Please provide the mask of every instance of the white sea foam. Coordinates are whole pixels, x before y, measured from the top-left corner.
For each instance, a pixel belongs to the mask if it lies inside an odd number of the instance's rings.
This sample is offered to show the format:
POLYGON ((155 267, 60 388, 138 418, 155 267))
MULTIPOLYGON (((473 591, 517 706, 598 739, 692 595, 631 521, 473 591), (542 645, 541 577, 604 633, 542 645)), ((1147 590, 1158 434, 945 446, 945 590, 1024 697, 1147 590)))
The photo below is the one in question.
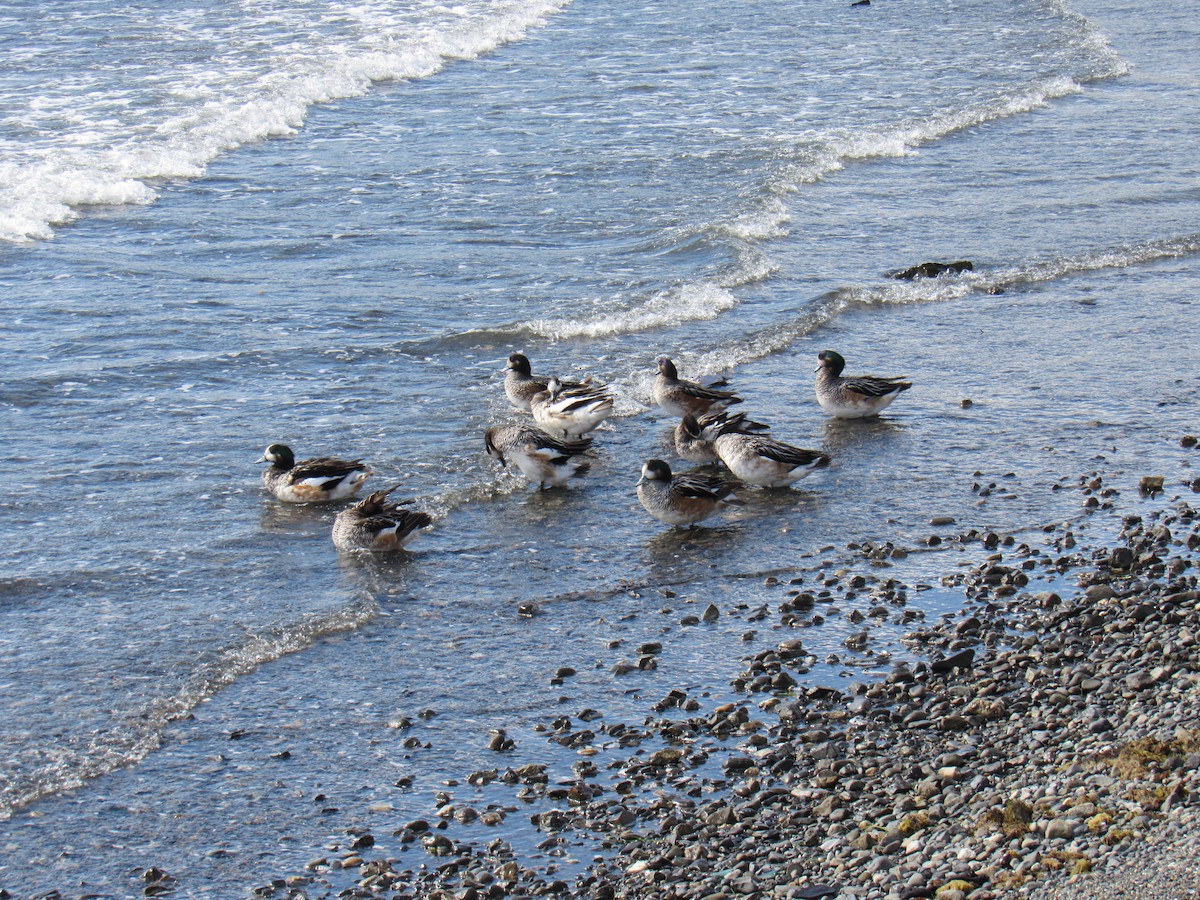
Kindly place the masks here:
POLYGON ((637 332, 675 325, 680 322, 712 319, 736 305, 736 299, 726 286, 711 280, 681 285, 655 294, 643 305, 619 311, 608 309, 591 316, 567 319, 541 319, 523 323, 518 330, 554 340, 563 340, 575 338, 596 338, 637 332))
MULTIPOLYGON (((88 77, 37 85, 14 113, 0 120, 0 131, 21 134, 20 140, 0 140, 0 240, 17 242, 50 238, 56 226, 72 221, 88 206, 147 204, 157 199, 157 182, 200 177, 215 158, 240 146, 297 131, 311 105, 362 95, 376 82, 429 77, 454 60, 470 60, 520 38, 565 6, 569 0, 506 0, 451 8, 434 3, 414 4, 401 15, 390 2, 331 3, 316 20, 300 19, 270 3, 246 3, 230 19, 208 23, 165 10, 148 26, 131 20, 123 25, 130 36, 149 40, 150 63, 129 69, 129 80, 98 83, 88 77), (197 61, 197 47, 213 47, 213 56, 197 61)), ((65 37, 61 53, 70 53, 75 46, 65 37)))
POLYGON ((798 142, 793 162, 783 167, 778 177, 768 188, 775 194, 793 193, 800 185, 813 183, 844 168, 846 162, 879 158, 902 157, 956 132, 1025 113, 1046 105, 1052 100, 1080 92, 1083 85, 1070 77, 1057 77, 1001 93, 979 101, 948 109, 926 117, 857 129, 842 129, 826 135, 811 135, 791 139, 798 142))

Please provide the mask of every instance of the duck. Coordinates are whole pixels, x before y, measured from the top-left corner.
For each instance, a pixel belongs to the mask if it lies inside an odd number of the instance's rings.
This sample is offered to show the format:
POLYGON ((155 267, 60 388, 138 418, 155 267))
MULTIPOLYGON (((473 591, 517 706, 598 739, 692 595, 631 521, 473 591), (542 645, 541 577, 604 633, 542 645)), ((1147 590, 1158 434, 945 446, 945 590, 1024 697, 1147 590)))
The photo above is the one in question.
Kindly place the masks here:
POLYGON ((744 413, 729 413, 725 410, 697 417, 688 412, 681 418, 674 431, 674 444, 677 455, 686 460, 697 463, 706 463, 718 461, 712 442, 723 428, 733 427, 746 432, 764 432, 770 430, 768 425, 747 419, 744 413))
POLYGON ((743 400, 733 391, 719 389, 712 385, 720 382, 701 383, 680 379, 674 362, 666 355, 657 357, 658 374, 653 385, 653 395, 656 403, 666 412, 681 418, 687 414, 699 417, 707 413, 721 411, 743 400))
POLYGON ((268 446, 258 461, 272 464, 261 474, 265 488, 281 501, 292 503, 313 503, 337 501, 350 497, 358 491, 372 471, 362 460, 346 460, 329 457, 313 458, 297 463, 293 452, 287 445, 276 443, 268 446))
POLYGON ((768 436, 736 430, 736 426, 727 425, 712 441, 714 452, 735 477, 744 483, 767 488, 785 487, 805 477, 815 470, 829 465, 830 457, 822 452, 800 448, 774 439, 768 436))
POLYGON ((566 486, 574 479, 582 478, 590 469, 591 463, 580 455, 590 448, 592 441, 589 437, 573 440, 560 440, 529 424, 523 423, 489 427, 485 433, 485 447, 488 454, 505 467, 510 459, 529 481, 541 489, 566 486))
POLYGON ((836 418, 851 419, 875 416, 891 404, 900 393, 911 388, 912 384, 901 377, 841 376, 846 364, 844 359, 837 351, 825 350, 819 353, 815 389, 818 402, 825 411, 836 418))
MULTIPOLYGON (((511 404, 518 410, 530 411, 533 396, 547 389, 550 378, 546 376, 533 376, 530 360, 523 354, 515 353, 509 356, 504 383, 505 393, 511 404)), ((590 376, 582 381, 571 381, 559 379, 565 390, 585 387, 598 387, 590 376)))
POLYGON ((530 402, 531 412, 536 423, 548 433, 565 437, 579 437, 593 430, 613 413, 613 398, 602 388, 584 385, 569 389, 557 378, 551 377, 547 384, 547 389, 534 394, 530 402))
POLYGON ((741 505, 734 494, 741 484, 716 476, 703 475, 695 472, 673 474, 668 464, 660 459, 649 459, 643 465, 637 487, 638 499, 647 512, 664 523, 677 527, 692 526, 730 505, 741 505))
POLYGON ((371 551, 392 551, 401 549, 413 538, 415 530, 431 526, 433 519, 428 513, 401 508, 412 501, 389 502, 387 498, 399 485, 373 492, 364 499, 338 513, 332 527, 332 540, 337 549, 344 551, 366 550, 371 551))

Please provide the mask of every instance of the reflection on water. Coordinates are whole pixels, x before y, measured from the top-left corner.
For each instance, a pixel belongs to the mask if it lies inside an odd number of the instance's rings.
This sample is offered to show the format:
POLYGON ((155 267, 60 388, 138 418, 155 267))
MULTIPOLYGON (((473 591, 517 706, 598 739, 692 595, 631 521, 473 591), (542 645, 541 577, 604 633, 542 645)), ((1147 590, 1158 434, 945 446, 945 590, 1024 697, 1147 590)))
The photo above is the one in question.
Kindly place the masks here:
POLYGON ((646 542, 642 556, 647 573, 647 580, 652 584, 675 583, 711 577, 711 560, 729 555, 742 546, 747 532, 744 527, 714 518, 712 527, 707 527, 702 523, 694 528, 668 528, 656 534, 646 542))
POLYGON ((363 592, 376 599, 395 598, 409 593, 407 575, 420 558, 419 554, 407 549, 381 554, 369 551, 358 551, 340 552, 336 554, 337 565, 343 577, 343 583, 350 589, 363 592))
POLYGON ((864 449, 870 449, 884 446, 886 442, 902 433, 909 426, 901 419, 886 417, 875 417, 859 419, 844 419, 829 417, 822 428, 822 449, 834 457, 835 465, 837 461, 836 454, 847 452, 860 452, 864 449))
POLYGON ((275 534, 290 535, 316 534, 331 529, 334 517, 346 505, 341 503, 329 504, 292 504, 280 502, 268 497, 264 494, 263 504, 259 519, 260 528, 264 532, 275 534))

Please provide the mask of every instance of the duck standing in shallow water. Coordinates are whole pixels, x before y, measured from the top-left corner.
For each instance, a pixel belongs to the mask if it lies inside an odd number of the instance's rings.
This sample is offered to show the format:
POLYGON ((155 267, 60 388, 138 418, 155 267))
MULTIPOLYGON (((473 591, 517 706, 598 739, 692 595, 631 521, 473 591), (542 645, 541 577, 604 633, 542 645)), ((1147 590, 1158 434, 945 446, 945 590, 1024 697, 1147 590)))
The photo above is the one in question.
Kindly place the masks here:
POLYGON ((841 374, 845 366, 845 360, 839 353, 826 349, 818 355, 819 364, 816 371, 816 396, 821 407, 830 414, 838 418, 863 418, 877 415, 890 404, 902 392, 912 387, 911 383, 899 377, 887 377, 861 376, 845 377, 841 374))
POLYGON ((689 413, 696 417, 720 411, 743 401, 735 392, 724 390, 679 378, 677 369, 673 361, 667 356, 658 356, 657 361, 658 372, 653 385, 653 395, 656 403, 669 414, 681 417, 689 413))
POLYGON ((818 469, 829 465, 830 457, 822 452, 800 448, 773 439, 765 435, 746 433, 727 426, 713 441, 714 452, 734 476, 745 483, 768 488, 786 487, 818 469))
POLYGON ((536 423, 548 433, 565 437, 579 437, 593 430, 613 413, 613 398, 602 388, 583 386, 568 389, 556 378, 550 378, 546 390, 534 395, 531 400, 531 412, 536 423))
POLYGON ((273 444, 267 447, 259 461, 272 464, 262 474, 263 483, 267 490, 280 500, 291 503, 307 503, 336 501, 349 497, 358 491, 372 470, 360 460, 350 461, 327 457, 313 458, 297 463, 292 450, 284 444, 273 444))
MULTIPOLYGON (((530 411, 532 397, 547 389, 551 377, 533 375, 529 359, 524 354, 514 353, 508 359, 504 384, 505 393, 511 404, 519 410, 530 411)), ((565 389, 574 389, 587 387, 600 388, 600 384, 594 384, 590 376, 581 382, 558 379, 565 389)))
POLYGON ((716 462, 718 458, 712 443, 724 428, 733 428, 749 434, 769 431, 768 425, 746 419, 744 413, 729 413, 722 410, 698 418, 689 413, 683 416, 674 431, 674 442, 676 453, 682 458, 691 462, 701 463, 716 462))
POLYGON ((378 491, 337 514, 332 529, 332 540, 337 549, 345 551, 363 550, 376 551, 392 551, 401 549, 411 540, 416 530, 430 526, 433 520, 427 513, 401 508, 411 501, 389 502, 386 498, 398 486, 378 491))
POLYGON ((691 526, 729 505, 740 505, 739 501, 733 495, 739 484, 718 477, 687 473, 673 475, 667 463, 657 459, 650 459, 644 465, 637 486, 637 496, 643 507, 658 520, 673 526, 691 526))
POLYGON ((565 486, 573 479, 583 477, 590 469, 590 462, 581 456, 591 445, 591 439, 559 440, 535 427, 523 424, 494 426, 485 431, 485 445, 487 453, 504 467, 510 459, 530 482, 541 488, 565 486))

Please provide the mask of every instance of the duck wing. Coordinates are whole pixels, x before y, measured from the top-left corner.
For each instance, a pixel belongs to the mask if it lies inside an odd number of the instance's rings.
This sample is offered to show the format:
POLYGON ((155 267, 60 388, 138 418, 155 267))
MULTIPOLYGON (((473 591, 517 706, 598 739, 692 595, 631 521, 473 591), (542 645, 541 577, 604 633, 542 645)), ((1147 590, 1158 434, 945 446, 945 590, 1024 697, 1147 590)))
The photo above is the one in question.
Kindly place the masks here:
POLYGON ((767 438, 758 438, 751 442, 752 449, 760 456, 789 466, 810 466, 815 463, 821 465, 828 464, 830 458, 827 454, 817 451, 797 447, 767 438))
POLYGON ((894 392, 906 390, 912 386, 910 382, 903 381, 903 377, 889 377, 860 376, 843 378, 842 385, 848 390, 870 397, 881 397, 894 392))
POLYGON ((326 457, 319 457, 299 463, 288 472, 291 484, 306 484, 318 487, 337 484, 354 474, 369 471, 363 460, 354 460, 350 461, 326 457))
POLYGON ((723 500, 730 496, 740 484, 716 477, 705 476, 690 473, 676 476, 673 481, 673 488, 683 497, 707 499, 716 501, 723 500))

